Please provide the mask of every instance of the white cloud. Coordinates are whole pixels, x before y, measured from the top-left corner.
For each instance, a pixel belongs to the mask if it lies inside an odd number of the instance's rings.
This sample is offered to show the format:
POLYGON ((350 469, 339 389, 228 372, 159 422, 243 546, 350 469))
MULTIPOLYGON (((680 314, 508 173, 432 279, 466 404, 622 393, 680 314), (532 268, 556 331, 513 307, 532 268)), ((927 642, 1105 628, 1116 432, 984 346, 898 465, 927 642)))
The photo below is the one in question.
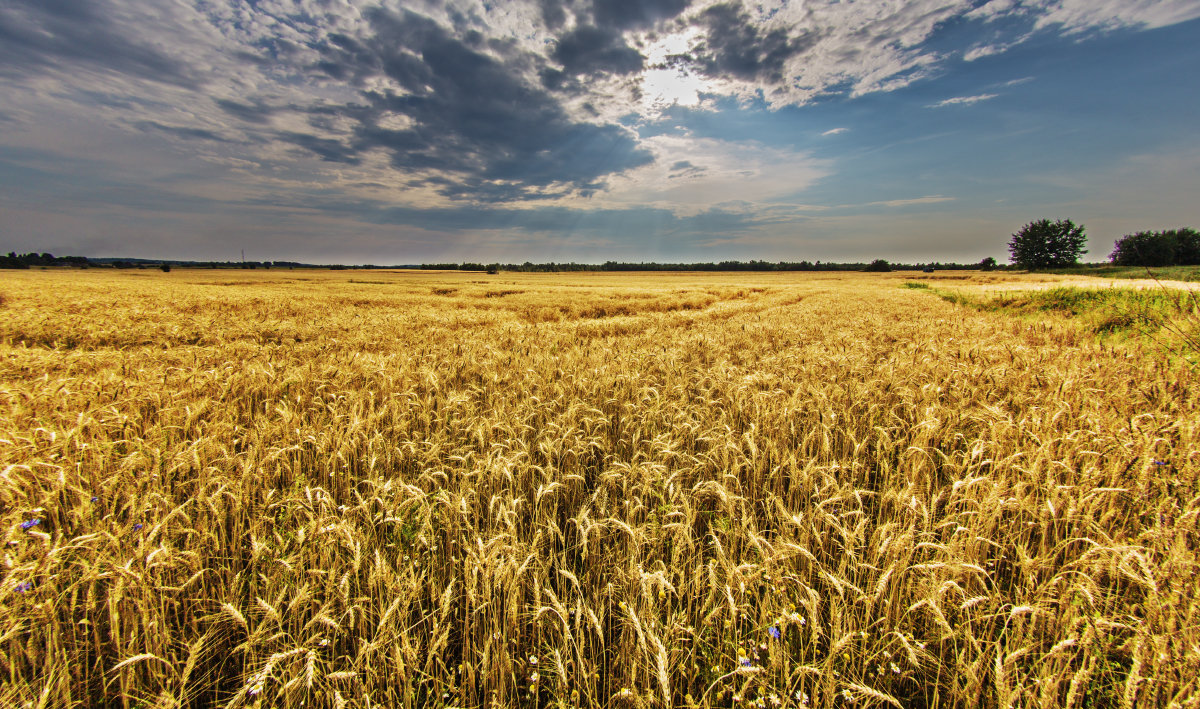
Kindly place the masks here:
POLYGON ((1200 4, 1194 0, 1043 0, 1034 6, 1038 11, 1037 28, 1060 25, 1069 32, 1076 33, 1095 28, 1104 29, 1113 29, 1121 27, 1135 27, 1156 28, 1200 18, 1200 4))
POLYGON ((999 44, 995 45, 982 45, 969 49, 963 56, 964 61, 971 62, 989 56, 997 55, 1009 49, 1011 45, 999 44))
POLYGON ((926 204, 934 204, 952 201, 956 198, 939 195, 933 195, 916 198, 908 199, 901 199, 871 202, 862 206, 902 207, 926 204))
POLYGON ((991 0, 969 12, 964 16, 974 19, 982 19, 986 21, 990 21, 995 19, 1000 16, 1013 12, 1018 6, 1017 0, 991 0))
POLYGON ((990 92, 989 94, 984 94, 949 98, 927 106, 930 108, 937 108, 949 106, 964 105, 970 105, 995 98, 999 95, 990 92))
MULTIPOLYGON (((994 0, 975 8, 970 0, 910 0, 902 3, 775 0, 763 3, 744 3, 750 16, 760 22, 763 32, 782 29, 808 47, 788 59, 784 72, 787 82, 779 86, 750 81, 714 80, 719 91, 748 99, 762 98, 772 105, 803 104, 834 90, 848 91, 851 96, 896 90, 937 74, 944 60, 957 52, 942 53, 924 46, 940 25, 957 17, 994 21, 1008 16, 1030 19, 1035 31, 1060 29, 1066 35, 1125 27, 1154 28, 1200 18, 1200 2, 1189 0, 994 0)), ((981 44, 967 50, 962 58, 970 62, 1006 51, 1031 39, 1033 31, 981 44)), ((698 4, 697 13, 712 2, 698 4)))
POLYGON ((939 55, 920 48, 939 24, 967 10, 971 4, 965 0, 913 0, 905 3, 849 3, 827 2, 789 3, 779 8, 770 23, 790 27, 790 34, 817 38, 810 48, 790 59, 786 68, 793 81, 778 94, 768 94, 772 103, 803 103, 826 92, 833 86, 848 85, 852 96, 900 88, 929 75, 940 59, 939 55))
POLYGON ((820 134, 823 136, 831 136, 841 134, 847 132, 849 129, 845 127, 839 127, 833 129, 827 130, 820 134))
POLYGON ((599 206, 613 207, 647 203, 671 209, 683 214, 692 214, 704 211, 719 203, 741 202, 747 205, 762 205, 778 197, 802 191, 830 173, 833 164, 829 160, 813 158, 806 153, 775 148, 752 142, 733 142, 677 136, 658 136, 645 141, 657 158, 655 163, 613 180, 609 191, 601 197, 591 198, 599 206), (690 167, 685 178, 675 166, 684 161, 690 167))

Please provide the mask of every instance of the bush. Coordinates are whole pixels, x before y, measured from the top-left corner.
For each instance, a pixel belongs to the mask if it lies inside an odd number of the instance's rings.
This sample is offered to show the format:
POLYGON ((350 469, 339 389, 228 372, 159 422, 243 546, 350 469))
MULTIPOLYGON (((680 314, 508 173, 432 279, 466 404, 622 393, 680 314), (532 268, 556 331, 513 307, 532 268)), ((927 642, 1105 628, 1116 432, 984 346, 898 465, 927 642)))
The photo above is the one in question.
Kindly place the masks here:
POLYGON ((1069 219, 1052 221, 1045 219, 1028 223, 1012 237, 1009 246, 1012 263, 1023 269, 1057 268, 1075 265, 1085 249, 1086 243, 1085 229, 1083 225, 1076 225, 1069 219))
POLYGON ((885 259, 876 259, 864 268, 864 271, 871 272, 890 272, 891 270, 890 264, 885 259))
POLYGON ((1110 256, 1110 260, 1114 265, 1155 267, 1181 265, 1200 265, 1200 233, 1190 227, 1158 232, 1142 231, 1127 235, 1116 241, 1114 250, 1110 256))
POLYGON ((989 256, 983 259, 979 263, 979 270, 984 271, 990 271, 995 270, 997 266, 997 262, 995 258, 989 256))

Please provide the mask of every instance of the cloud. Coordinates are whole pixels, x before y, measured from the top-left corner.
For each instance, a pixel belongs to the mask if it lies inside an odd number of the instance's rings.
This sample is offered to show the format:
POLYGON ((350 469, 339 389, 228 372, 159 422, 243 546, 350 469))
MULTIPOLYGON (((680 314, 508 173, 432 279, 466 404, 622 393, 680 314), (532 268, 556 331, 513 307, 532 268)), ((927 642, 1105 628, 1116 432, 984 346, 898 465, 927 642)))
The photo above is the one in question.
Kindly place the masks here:
POLYGON ((995 98, 1000 94, 989 93, 970 96, 953 97, 928 105, 929 108, 937 108, 949 106, 966 105, 970 105, 995 98))
POLYGON ((939 195, 933 195, 916 198, 890 200, 870 202, 861 206, 876 207, 880 206, 893 208, 927 204, 934 204, 952 201, 956 198, 939 195))
POLYGON ((1156 28, 1200 18, 1200 5, 1193 0, 1043 0, 1033 4, 1031 10, 1037 15, 1036 26, 1040 28, 1061 25, 1068 33, 1077 33, 1095 29, 1108 30, 1126 27, 1156 28))
POLYGON ((964 14, 964 17, 971 19, 978 19, 988 22, 994 21, 1001 17, 1021 10, 1017 0, 987 0, 979 5, 979 6, 964 14))
POLYGON ((80 65, 136 76, 142 79, 194 87, 200 81, 192 69, 164 48, 154 46, 141 39, 138 29, 146 24, 122 7, 103 7, 100 3, 38 0, 9 0, 5 7, 0 7, 0 75, 20 76, 46 68, 64 69, 80 65))
POLYGON ((788 60, 800 54, 813 45, 814 40, 807 31, 793 37, 785 27, 764 28, 752 21, 748 12, 734 1, 708 7, 693 21, 707 30, 705 43, 688 59, 702 72, 710 76, 729 77, 745 80, 761 80, 775 85, 784 81, 784 70, 788 60))
POLYGON ((669 19, 677 16, 691 5, 692 0, 592 0, 592 14, 597 24, 621 29, 648 28, 663 20, 669 19))
POLYGON ((579 234, 610 235, 615 231, 639 240, 650 234, 682 234, 743 233, 761 226, 778 222, 779 217, 769 211, 741 208, 736 204, 716 205, 694 214, 680 215, 669 209, 653 206, 580 209, 558 206, 544 206, 521 208, 482 204, 449 208, 398 206, 379 200, 346 200, 337 193, 319 191, 303 195, 275 196, 246 201, 246 206, 306 211, 315 215, 338 216, 369 224, 413 227, 434 232, 458 232, 466 230, 516 231, 531 234, 579 234))
POLYGON ((642 141, 655 155, 656 161, 614 180, 607 191, 594 199, 605 206, 627 206, 633 204, 654 204, 682 214, 697 214, 715 205, 734 202, 763 208, 806 189, 832 173, 833 161, 816 158, 805 152, 779 148, 751 141, 730 141, 673 135, 655 135, 642 141))
POLYGON ((262 101, 257 101, 252 104, 242 103, 233 100, 217 98, 214 102, 216 106, 230 115, 248 123, 257 124, 268 124, 272 116, 280 111, 281 109, 264 105, 262 101))
POLYGON ((313 153, 324 161, 349 165, 357 165, 362 161, 356 150, 340 141, 297 132, 284 131, 277 134, 277 137, 313 153))
POLYGON ((680 160, 673 163, 670 167, 670 172, 666 179, 693 178, 699 177, 708 171, 708 168, 704 166, 698 166, 687 160, 680 160))
POLYGON ((1059 28, 1068 34, 1124 28, 1156 28, 1200 18, 1200 6, 1193 0, 1022 0, 990 0, 964 14, 965 18, 993 22, 1006 18, 1021 17, 1032 19, 1034 29, 1059 28))
POLYGON ((595 26, 584 25, 578 27, 559 38, 551 57, 563 66, 564 71, 572 75, 608 72, 619 74, 627 74, 640 71, 645 63, 641 53, 629 46, 619 32, 595 26))
POLYGON ((995 45, 982 45, 974 47, 965 52, 962 59, 967 62, 972 62, 985 57, 1001 54, 1009 49, 1012 45, 999 44, 995 45))
POLYGON ((140 128, 159 132, 180 138, 192 140, 198 139, 219 142, 232 142, 212 130, 183 126, 176 126, 159 123, 155 121, 140 121, 134 125, 140 128))
MULTIPOLYGON (((311 150, 327 160, 346 160, 364 151, 383 150, 397 170, 424 174, 424 182, 451 198, 490 201, 555 197, 571 193, 593 194, 607 176, 647 164, 652 155, 638 147, 631 131, 616 124, 595 124, 570 118, 563 106, 525 71, 539 62, 523 50, 505 46, 483 50, 481 37, 458 38, 430 18, 407 12, 369 11, 370 31, 361 37, 333 36, 320 48, 323 59, 316 65, 331 77, 364 87, 362 102, 341 106, 340 115, 356 124, 344 143, 284 132, 279 136, 311 150), (388 128, 384 120, 401 116, 407 128, 388 128)), ((620 68, 621 50, 577 35, 563 55, 574 69, 603 66, 620 68)))
MULTIPOLYGON (((87 151, 120 131, 149 147, 169 146, 206 170, 221 166, 238 185, 267 192, 330 183, 357 196, 371 189, 399 204, 510 203, 526 208, 537 201, 592 209, 591 199, 627 204, 649 198, 691 214, 731 195, 752 201, 809 186, 834 168, 792 151, 771 152, 751 143, 716 146, 687 139, 668 147, 630 129, 654 118, 643 98, 659 79, 703 110, 716 114, 744 103, 774 108, 894 90, 937 75, 948 63, 1006 51, 1032 38, 1129 27, 1156 27, 1200 16, 1195 0, 910 0, 900 3, 715 0, 480 0, 371 2, 367 0, 206 0, 202 3, 128 0, 8 0, 0 5, 0 64, 5 144, 51 135, 68 115, 87 151), (651 57, 653 48, 672 36, 683 42, 666 57, 651 57), (669 72, 689 68, 700 90, 669 72), (988 30, 947 38, 963 26, 988 30)), ((946 99, 931 106, 968 105, 997 96, 983 93, 946 99)))

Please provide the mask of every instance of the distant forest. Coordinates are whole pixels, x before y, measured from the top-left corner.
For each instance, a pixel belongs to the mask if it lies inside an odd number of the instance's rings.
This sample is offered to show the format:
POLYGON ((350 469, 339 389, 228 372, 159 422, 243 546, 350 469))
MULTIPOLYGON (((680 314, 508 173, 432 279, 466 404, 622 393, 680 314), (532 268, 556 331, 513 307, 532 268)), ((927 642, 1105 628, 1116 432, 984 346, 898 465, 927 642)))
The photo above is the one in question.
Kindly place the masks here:
POLYGON ((509 264, 493 263, 487 264, 470 262, 381 265, 316 264, 287 261, 195 261, 128 258, 90 258, 78 256, 56 257, 48 253, 18 254, 10 251, 6 256, 0 256, 0 268, 21 269, 56 266, 60 267, 136 269, 180 267, 223 269, 317 268, 342 269, 389 269, 456 270, 478 272, 582 272, 593 271, 616 272, 651 271, 804 271, 959 270, 1004 268, 989 258, 977 263, 965 264, 936 262, 930 263, 892 263, 879 259, 869 262, 778 261, 772 262, 762 260, 678 263, 608 261, 602 264, 566 263, 533 263, 509 264))

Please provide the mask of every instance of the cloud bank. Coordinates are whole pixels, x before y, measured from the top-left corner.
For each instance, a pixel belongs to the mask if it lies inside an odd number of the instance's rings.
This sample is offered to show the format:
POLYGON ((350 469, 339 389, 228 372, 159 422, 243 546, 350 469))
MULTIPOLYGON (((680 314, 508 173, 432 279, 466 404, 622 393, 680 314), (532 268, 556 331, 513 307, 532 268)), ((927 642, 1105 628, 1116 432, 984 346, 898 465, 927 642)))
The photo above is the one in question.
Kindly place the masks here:
MULTIPOLYGON (((764 0, 512 0, 508 1, 214 0, 163 3, 152 0, 9 0, 0 6, 0 87, 7 146, 30 145, 104 161, 115 174, 136 162, 160 164, 157 187, 179 194, 240 205, 282 204, 286 195, 320 189, 364 210, 334 209, 334 200, 319 202, 327 213, 373 222, 390 208, 397 217, 454 209, 480 227, 537 207, 621 215, 638 190, 655 195, 643 208, 668 212, 673 225, 688 224, 701 202, 736 178, 726 163, 734 148, 706 143, 702 155, 687 145, 650 141, 642 129, 665 120, 662 103, 644 100, 655 82, 675 85, 674 101, 691 92, 695 111, 716 111, 730 103, 770 110, 891 92, 938 75, 950 65, 1000 55, 1039 36, 1084 37, 1126 28, 1160 27, 1200 17, 1200 4, 1189 0, 915 0, 902 3, 764 0), (147 141, 158 147, 156 156, 131 156, 147 141), (173 174, 166 154, 193 167, 173 174)), ((771 157, 771 180, 809 186, 833 167, 794 150, 789 174, 785 157, 771 157)), ((956 96, 929 104, 934 107, 966 106, 1001 96, 995 92, 956 96)), ((818 133, 835 137, 848 129, 836 126, 818 133)))

